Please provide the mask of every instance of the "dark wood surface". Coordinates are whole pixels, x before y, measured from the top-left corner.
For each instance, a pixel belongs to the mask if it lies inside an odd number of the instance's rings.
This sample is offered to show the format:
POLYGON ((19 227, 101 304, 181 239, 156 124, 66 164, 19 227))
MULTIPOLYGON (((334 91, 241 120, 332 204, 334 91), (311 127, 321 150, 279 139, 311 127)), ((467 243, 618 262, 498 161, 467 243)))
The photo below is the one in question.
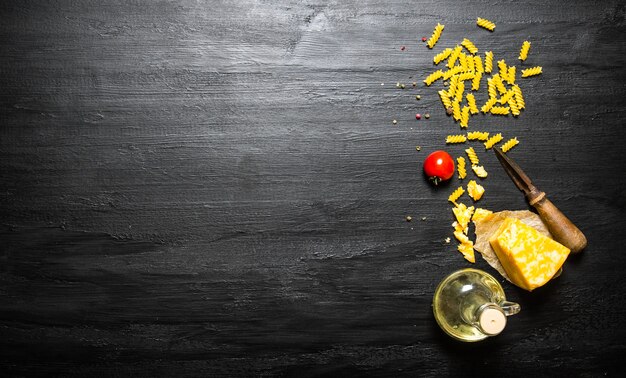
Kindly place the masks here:
MULTIPOLYGON (((0 365, 3 376, 406 376, 618 376, 624 373, 626 303, 624 230, 626 174, 624 167, 626 11, 621 1, 359 1, 143 1, 3 1, 0 8, 0 365), (470 266, 445 238, 452 237, 452 214, 446 198, 459 181, 434 190, 420 172, 426 153, 444 147, 458 157, 464 146, 445 146, 445 136, 460 130, 443 111, 434 88, 409 86, 431 72, 433 51, 459 43, 465 37, 513 63, 523 39, 533 43, 527 66, 542 65, 544 74, 522 82, 527 108, 519 118, 475 116, 469 130, 499 131, 522 142, 509 153, 589 238, 587 250, 567 260, 562 277, 528 294, 501 279, 509 298, 521 304, 523 312, 511 318, 504 333, 478 344, 462 344, 447 337, 434 322, 430 305, 437 282, 454 270, 470 266), (447 25, 439 45, 431 52, 419 39, 430 34, 437 21, 447 25), (475 27, 477 15, 497 22, 494 34, 475 27), (430 120, 415 121, 416 113, 430 113, 430 120), (395 82, 407 83, 406 90, 395 89, 395 82)), ((495 210, 529 208, 490 152, 477 149, 489 174, 482 206, 495 210)), ((479 256, 474 266, 496 274, 479 256)))

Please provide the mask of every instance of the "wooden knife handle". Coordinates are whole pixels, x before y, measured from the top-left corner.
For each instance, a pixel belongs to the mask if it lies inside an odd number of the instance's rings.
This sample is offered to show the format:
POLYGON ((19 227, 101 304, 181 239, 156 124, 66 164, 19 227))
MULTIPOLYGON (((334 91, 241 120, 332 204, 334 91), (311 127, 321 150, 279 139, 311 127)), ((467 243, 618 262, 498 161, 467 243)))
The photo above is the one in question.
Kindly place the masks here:
POLYGON ((570 249, 572 253, 577 253, 583 250, 587 244, 587 240, 584 234, 545 196, 545 193, 542 193, 529 201, 530 205, 534 207, 538 212, 540 216, 547 226, 554 239, 570 249))

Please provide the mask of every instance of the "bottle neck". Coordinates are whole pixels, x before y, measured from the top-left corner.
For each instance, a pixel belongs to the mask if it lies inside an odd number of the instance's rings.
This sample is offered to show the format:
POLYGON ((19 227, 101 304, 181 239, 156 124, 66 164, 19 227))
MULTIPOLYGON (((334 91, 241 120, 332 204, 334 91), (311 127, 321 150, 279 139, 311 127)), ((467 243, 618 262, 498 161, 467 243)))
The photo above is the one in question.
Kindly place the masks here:
POLYGON ((496 335, 502 332, 506 325, 506 316, 503 310, 496 303, 486 303, 478 308, 476 312, 475 317, 478 326, 482 332, 490 336, 496 335))

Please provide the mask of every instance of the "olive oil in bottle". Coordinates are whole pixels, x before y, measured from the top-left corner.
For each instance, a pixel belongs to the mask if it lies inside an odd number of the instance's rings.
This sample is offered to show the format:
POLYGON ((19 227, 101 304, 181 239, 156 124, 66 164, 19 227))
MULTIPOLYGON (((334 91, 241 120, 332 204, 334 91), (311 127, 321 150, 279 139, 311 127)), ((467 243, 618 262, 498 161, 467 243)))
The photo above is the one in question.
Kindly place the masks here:
POLYGON ((507 301, 502 287, 494 277, 483 271, 477 269, 467 268, 455 272, 446 277, 438 286, 435 292, 433 300, 433 313, 438 324, 448 335, 460 341, 471 342, 479 341, 498 334, 506 327, 506 317, 520 312, 520 306, 516 303, 507 301))

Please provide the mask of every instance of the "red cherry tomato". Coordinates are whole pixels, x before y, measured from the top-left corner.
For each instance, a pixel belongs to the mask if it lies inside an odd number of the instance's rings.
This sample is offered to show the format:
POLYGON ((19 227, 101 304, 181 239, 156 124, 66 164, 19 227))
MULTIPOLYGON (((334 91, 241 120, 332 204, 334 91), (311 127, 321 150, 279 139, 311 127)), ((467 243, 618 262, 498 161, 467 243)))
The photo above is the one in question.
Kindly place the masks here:
POLYGON ((440 182, 448 180, 453 176, 455 169, 454 160, 447 152, 439 150, 432 153, 426 158, 423 164, 424 172, 429 179, 436 185, 440 182))

